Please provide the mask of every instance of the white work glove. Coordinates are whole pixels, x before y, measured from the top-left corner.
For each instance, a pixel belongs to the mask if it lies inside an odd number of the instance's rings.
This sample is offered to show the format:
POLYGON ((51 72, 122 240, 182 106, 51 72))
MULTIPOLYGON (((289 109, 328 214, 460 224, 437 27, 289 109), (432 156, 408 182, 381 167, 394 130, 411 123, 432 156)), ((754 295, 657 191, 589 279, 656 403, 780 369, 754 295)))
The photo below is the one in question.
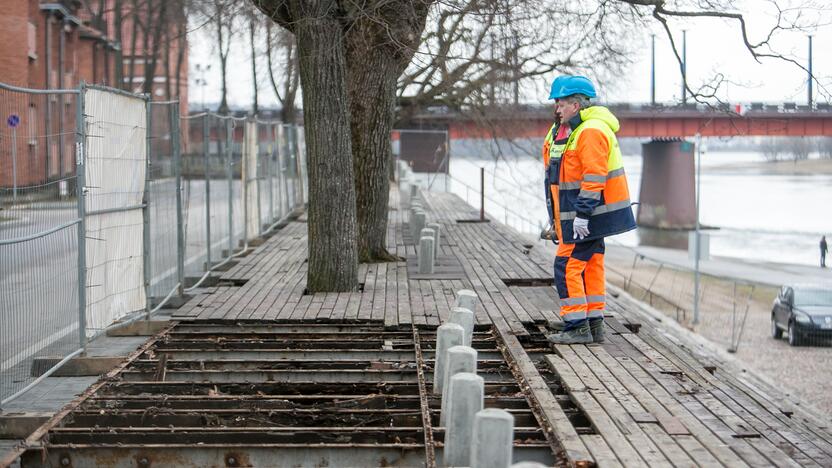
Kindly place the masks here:
POLYGON ((581 240, 589 236, 590 232, 588 226, 589 220, 582 218, 575 218, 573 222, 573 239, 577 239, 581 240))

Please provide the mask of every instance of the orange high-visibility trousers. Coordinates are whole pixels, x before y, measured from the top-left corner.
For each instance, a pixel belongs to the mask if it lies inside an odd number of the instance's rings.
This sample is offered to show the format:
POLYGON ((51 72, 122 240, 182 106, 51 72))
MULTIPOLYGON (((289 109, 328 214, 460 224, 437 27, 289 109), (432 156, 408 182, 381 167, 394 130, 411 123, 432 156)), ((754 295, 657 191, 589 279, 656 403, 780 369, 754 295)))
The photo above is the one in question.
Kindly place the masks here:
POLYGON ((604 238, 590 241, 570 244, 559 243, 554 268, 555 285, 560 299, 560 315, 565 324, 565 329, 569 330, 581 325, 588 319, 602 319, 605 307, 605 282, 604 259, 605 247, 604 238))

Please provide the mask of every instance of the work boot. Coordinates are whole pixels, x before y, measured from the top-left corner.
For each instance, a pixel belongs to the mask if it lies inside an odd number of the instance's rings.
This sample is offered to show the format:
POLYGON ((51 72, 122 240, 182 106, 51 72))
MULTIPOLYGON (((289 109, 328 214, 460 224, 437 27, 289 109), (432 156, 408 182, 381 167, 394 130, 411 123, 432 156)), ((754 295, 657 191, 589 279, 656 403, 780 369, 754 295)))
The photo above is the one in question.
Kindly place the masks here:
POLYGON ((548 322, 547 327, 551 330, 555 332, 559 332, 563 331, 565 327, 565 323, 562 321, 553 321, 555 320, 548 322))
POLYGON ((589 326, 592 337, 594 343, 603 343, 605 339, 605 332, 604 323, 603 319, 598 319, 594 320, 590 319, 589 322, 589 326))
POLYGON ((547 336, 548 341, 553 344, 589 344, 593 342, 593 338, 588 323, 583 323, 583 324, 573 329, 552 334, 547 336))

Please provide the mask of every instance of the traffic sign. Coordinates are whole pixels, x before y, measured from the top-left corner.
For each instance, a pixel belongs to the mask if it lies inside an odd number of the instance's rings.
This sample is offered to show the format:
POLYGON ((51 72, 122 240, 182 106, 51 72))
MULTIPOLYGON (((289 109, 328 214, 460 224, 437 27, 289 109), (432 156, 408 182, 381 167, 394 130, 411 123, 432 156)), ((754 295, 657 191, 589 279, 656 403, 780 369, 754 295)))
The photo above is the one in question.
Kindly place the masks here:
POLYGON ((16 114, 11 114, 7 119, 7 125, 12 128, 14 128, 18 126, 20 122, 20 117, 16 114))

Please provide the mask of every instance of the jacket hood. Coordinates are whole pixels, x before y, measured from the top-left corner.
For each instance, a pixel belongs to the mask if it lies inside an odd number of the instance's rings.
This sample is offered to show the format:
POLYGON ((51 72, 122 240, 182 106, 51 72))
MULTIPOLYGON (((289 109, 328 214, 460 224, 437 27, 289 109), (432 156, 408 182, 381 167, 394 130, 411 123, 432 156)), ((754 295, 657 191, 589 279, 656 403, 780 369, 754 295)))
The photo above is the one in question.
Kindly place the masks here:
POLYGON ((619 120, 614 116, 608 108, 601 106, 592 106, 580 111, 580 116, 582 121, 586 121, 592 119, 600 120, 607 124, 614 133, 618 132, 620 128, 619 120))

